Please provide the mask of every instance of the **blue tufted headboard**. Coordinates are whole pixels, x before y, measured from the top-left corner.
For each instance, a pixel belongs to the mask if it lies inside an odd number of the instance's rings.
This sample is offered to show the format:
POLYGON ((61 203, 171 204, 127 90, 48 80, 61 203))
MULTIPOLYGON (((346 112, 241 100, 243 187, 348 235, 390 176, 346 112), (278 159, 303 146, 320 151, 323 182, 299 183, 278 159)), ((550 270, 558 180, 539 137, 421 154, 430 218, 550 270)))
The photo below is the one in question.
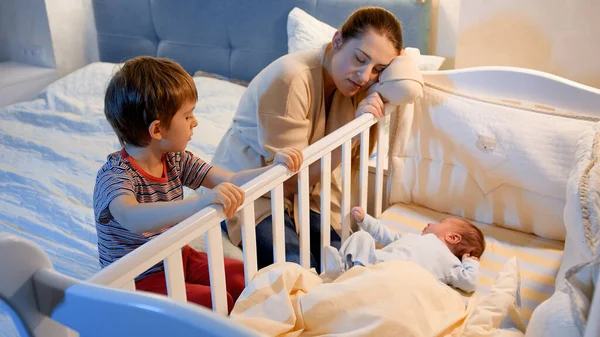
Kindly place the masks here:
POLYGON ((137 55, 150 55, 170 58, 178 62, 190 73, 200 70, 211 72, 238 79, 250 80, 261 70, 274 60, 287 52, 287 33, 286 28, 288 12, 295 7, 301 8, 318 19, 338 28, 354 10, 365 5, 377 5, 392 11, 403 24, 405 45, 419 48, 422 53, 427 53, 429 48, 431 12, 431 0, 422 5, 421 0, 213 0, 93 0, 94 17, 98 34, 98 46, 101 62, 121 62, 137 55))

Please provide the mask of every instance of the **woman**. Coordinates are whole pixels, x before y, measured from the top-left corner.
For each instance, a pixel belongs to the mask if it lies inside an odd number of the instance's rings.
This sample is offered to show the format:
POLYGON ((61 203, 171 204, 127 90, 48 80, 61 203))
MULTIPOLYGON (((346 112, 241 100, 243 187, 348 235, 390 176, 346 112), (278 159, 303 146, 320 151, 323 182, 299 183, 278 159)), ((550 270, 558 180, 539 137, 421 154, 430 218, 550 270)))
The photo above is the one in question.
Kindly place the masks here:
MULTIPOLYGON (((367 94, 367 89, 378 80, 380 74, 395 57, 403 54, 401 25, 392 13, 382 8, 374 7, 364 7, 353 13, 334 36, 331 42, 320 49, 286 55, 273 62, 256 76, 241 99, 231 127, 220 143, 213 159, 213 164, 235 172, 241 170, 265 166, 272 162, 274 154, 281 148, 291 147, 301 150, 364 113, 371 113, 378 118, 383 116, 384 105, 378 93, 367 94)), ((273 262, 271 205, 269 198, 261 198, 255 202, 257 252, 259 269, 273 262)), ((311 266, 319 270, 320 252, 320 201, 319 197, 320 163, 318 160, 309 167, 309 179, 311 188, 310 217, 311 266)), ((286 199, 285 228, 286 260, 299 263, 299 238, 296 227, 294 208, 298 181, 294 178, 285 183, 286 199)), ((340 248, 341 218, 340 214, 341 192, 337 182, 332 178, 331 195, 331 245, 340 248)), ((233 243, 239 245, 241 241, 241 227, 237 218, 227 221, 227 231, 233 243)), ((332 152, 332 169, 338 167, 341 161, 341 149, 332 152)), ((352 146, 357 146, 358 142, 354 141, 352 146)))

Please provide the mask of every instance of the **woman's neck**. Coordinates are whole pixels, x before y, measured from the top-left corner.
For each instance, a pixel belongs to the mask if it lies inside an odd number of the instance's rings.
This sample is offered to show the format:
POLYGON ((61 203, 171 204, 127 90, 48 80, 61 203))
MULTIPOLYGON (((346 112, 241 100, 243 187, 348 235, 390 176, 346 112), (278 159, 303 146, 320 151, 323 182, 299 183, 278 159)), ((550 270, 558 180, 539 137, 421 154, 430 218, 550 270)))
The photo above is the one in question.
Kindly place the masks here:
POLYGON ((160 177, 163 171, 163 164, 162 160, 163 154, 159 149, 156 149, 151 145, 144 147, 139 147, 128 145, 125 146, 125 149, 129 156, 133 158, 138 165, 144 170, 152 175, 160 177))
POLYGON ((331 47, 331 43, 329 43, 326 48, 323 59, 323 75, 324 89, 325 97, 329 97, 336 89, 335 83, 331 75, 332 63, 333 52, 331 47))

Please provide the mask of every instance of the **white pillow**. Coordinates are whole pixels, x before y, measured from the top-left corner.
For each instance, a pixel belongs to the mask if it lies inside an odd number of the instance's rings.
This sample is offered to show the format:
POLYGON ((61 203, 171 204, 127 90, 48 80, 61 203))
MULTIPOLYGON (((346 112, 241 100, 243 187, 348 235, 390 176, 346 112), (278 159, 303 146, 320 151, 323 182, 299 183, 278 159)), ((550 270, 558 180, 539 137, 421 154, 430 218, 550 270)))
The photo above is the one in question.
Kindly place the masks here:
POLYGON ((331 41, 337 29, 332 27, 329 25, 318 20, 301 9, 296 7, 289 12, 287 24, 288 44, 288 53, 291 53, 318 48, 331 41))
POLYGON ((582 134, 577 143, 576 162, 572 170, 567 183, 566 204, 564 210, 564 221, 566 229, 566 239, 565 252, 562 264, 556 279, 556 291, 550 298, 538 306, 533 313, 526 336, 536 337, 541 336, 555 337, 562 336, 583 336, 586 328, 588 312, 600 267, 600 259, 598 253, 598 242, 600 238, 600 230, 598 226, 600 211, 600 192, 598 188, 600 184, 600 152, 598 148, 600 144, 600 124, 596 123, 594 128, 582 134))
POLYGON ((600 229, 598 224, 600 220, 600 150, 600 123, 596 123, 591 130, 583 133, 577 142, 576 161, 570 174, 566 188, 566 202, 563 214, 563 218, 566 230, 565 256, 557 277, 557 288, 563 280, 564 273, 574 265, 590 260, 597 253, 600 236, 600 229))
MULTIPOLYGON (((320 21, 304 11, 296 7, 289 12, 287 24, 288 44, 288 53, 291 53, 318 48, 331 41, 337 29, 325 23, 320 21)), ((418 56, 419 70, 424 71, 429 71, 438 70, 441 66, 445 59, 444 57, 431 55, 420 55, 419 49, 413 48, 406 48, 406 52, 412 56, 418 56)))
POLYGON ((547 300, 538 306, 533 313, 527 331, 527 337, 561 337, 565 336, 574 337, 584 336, 587 325, 589 311, 595 289, 598 281, 597 277, 600 270, 600 258, 597 256, 591 261, 571 267, 566 273, 564 280, 556 292, 547 300))

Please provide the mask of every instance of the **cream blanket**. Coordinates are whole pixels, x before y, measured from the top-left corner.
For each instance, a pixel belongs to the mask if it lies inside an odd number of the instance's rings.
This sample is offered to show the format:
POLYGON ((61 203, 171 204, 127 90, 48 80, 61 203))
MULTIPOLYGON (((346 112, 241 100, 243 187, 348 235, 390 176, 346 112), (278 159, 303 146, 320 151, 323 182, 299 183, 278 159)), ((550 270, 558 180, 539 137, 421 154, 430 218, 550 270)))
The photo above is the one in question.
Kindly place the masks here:
POLYGON ((390 261, 366 268, 354 267, 332 283, 325 283, 316 275, 291 262, 273 265, 260 271, 244 291, 234 307, 231 319, 270 336, 453 336, 460 330, 468 315, 463 299, 456 291, 438 281, 425 269, 411 262, 403 261, 390 261))

